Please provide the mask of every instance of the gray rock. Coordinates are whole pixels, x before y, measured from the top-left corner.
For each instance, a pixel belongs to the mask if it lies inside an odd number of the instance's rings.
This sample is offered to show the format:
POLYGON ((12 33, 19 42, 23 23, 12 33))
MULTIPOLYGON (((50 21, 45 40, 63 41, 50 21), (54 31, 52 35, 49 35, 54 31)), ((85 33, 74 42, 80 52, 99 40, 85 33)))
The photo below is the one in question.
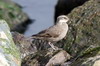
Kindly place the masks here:
POLYGON ((4 20, 0 20, 0 66, 20 66, 21 65, 21 61, 20 54, 13 41, 12 38, 10 31, 10 30, 7 24, 4 20))
POLYGON ((7 21, 8 24, 11 30, 15 31, 24 32, 25 28, 26 30, 27 25, 31 23, 31 21, 28 17, 26 13, 24 13, 19 5, 15 3, 10 0, 0 0, 0 19, 2 19, 6 21, 7 21), (19 30, 19 28, 20 28, 20 29, 19 30))
POLYGON ((52 57, 46 65, 47 66, 52 66, 64 63, 66 60, 70 59, 71 56, 65 51, 63 50, 61 51, 52 57))

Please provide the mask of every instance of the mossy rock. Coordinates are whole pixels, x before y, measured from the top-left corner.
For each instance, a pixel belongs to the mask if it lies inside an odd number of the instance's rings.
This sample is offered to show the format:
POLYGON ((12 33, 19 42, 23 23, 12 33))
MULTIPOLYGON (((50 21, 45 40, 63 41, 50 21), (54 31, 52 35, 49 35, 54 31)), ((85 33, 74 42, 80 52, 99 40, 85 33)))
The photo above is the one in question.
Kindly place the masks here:
POLYGON ((20 53, 19 50, 18 52, 19 48, 18 50, 14 43, 12 37, 11 32, 10 34, 10 30, 7 24, 4 20, 0 20, 0 65, 3 66, 20 66, 21 64, 21 59, 20 56, 21 58, 20 53))
MULTIPOLYGON (((75 61, 72 65, 75 66, 84 66, 82 65, 86 60, 87 59, 91 58, 89 57, 94 57, 98 55, 100 55, 100 1, 98 0, 90 0, 88 1, 84 4, 83 5, 76 8, 69 14, 68 15, 69 19, 70 17, 69 25, 69 29, 68 33, 66 37, 66 40, 63 41, 64 45, 64 47, 63 48, 71 54, 75 61)), ((91 66, 92 64, 90 65, 85 65, 87 66, 91 66)))
POLYGON ((70 52, 73 56, 76 55, 77 55, 77 53, 86 49, 89 47, 91 47, 95 48, 99 46, 100 46, 100 8, 99 10, 100 5, 99 5, 100 3, 98 1, 94 0, 91 0, 87 2, 83 5, 79 7, 74 9, 68 16, 70 19, 69 25, 69 29, 68 33, 66 37, 67 39, 65 40, 65 44, 64 48, 70 52))
POLYGON ((0 0, 0 19, 2 19, 6 21, 7 21, 8 25, 10 26, 11 30, 15 28, 16 26, 17 25, 22 23, 26 21, 27 19, 28 21, 28 16, 22 11, 20 6, 19 5, 15 3, 10 0, 0 0))

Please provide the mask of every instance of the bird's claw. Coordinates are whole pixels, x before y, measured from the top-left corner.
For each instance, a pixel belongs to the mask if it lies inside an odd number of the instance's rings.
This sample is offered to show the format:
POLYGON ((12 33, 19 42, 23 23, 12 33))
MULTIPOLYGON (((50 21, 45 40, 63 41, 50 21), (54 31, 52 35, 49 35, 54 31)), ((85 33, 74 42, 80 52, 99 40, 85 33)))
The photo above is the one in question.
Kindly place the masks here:
POLYGON ((54 46, 53 50, 57 51, 58 50, 62 50, 62 48, 57 48, 59 47, 54 46))

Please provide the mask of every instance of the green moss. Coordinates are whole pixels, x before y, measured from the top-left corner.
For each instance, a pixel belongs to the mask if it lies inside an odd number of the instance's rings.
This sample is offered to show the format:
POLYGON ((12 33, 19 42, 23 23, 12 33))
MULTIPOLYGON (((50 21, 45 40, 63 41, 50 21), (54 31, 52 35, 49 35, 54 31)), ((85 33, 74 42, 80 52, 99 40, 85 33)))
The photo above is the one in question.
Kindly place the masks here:
POLYGON ((67 15, 70 19, 69 24, 69 28, 70 28, 67 34, 67 36, 64 45, 65 43, 64 48, 65 49, 68 51, 70 51, 70 53, 72 56, 76 56, 80 54, 78 53, 85 51, 85 49, 90 47, 91 46, 95 47, 93 49, 97 47, 98 46, 100 46, 99 43, 100 45, 100 18, 99 20, 100 16, 100 11, 99 7, 100 9, 99 5, 100 7, 99 3, 96 2, 96 0, 94 1, 95 0, 91 0, 87 2, 81 6, 74 9, 71 13, 67 15))
POLYGON ((21 9, 18 5, 14 3, 9 1, 9 2, 4 1, 6 0, 2 1, 4 0, 0 0, 0 19, 6 20, 12 30, 16 25, 16 24, 20 24, 20 23, 25 21, 29 18, 27 16, 21 9))
POLYGON ((80 53, 79 56, 80 57, 85 57, 89 56, 90 57, 94 56, 100 52, 100 47, 95 47, 97 48, 88 48, 80 53))
POLYGON ((1 21, 0 24, 0 34, 3 35, 5 35, 1 37, 0 40, 1 44, 0 49, 1 47, 3 54, 4 52, 4 56, 5 54, 8 55, 4 57, 10 58, 6 60, 15 60, 13 58, 15 58, 16 60, 20 62, 21 61, 20 54, 20 53, 16 47, 12 39, 12 38, 9 27, 8 26, 5 21, 1 21), (8 56, 11 55, 13 57, 12 59, 11 57, 8 56))

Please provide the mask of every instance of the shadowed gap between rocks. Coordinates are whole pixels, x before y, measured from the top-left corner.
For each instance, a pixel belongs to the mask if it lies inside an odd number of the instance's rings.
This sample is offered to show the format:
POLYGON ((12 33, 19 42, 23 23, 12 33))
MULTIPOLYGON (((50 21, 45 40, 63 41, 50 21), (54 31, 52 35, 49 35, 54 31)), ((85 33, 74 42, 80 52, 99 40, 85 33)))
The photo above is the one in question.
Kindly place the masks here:
POLYGON ((22 24, 18 24, 15 28, 11 30, 11 31, 15 32, 14 31, 18 32, 22 34, 25 33, 26 29, 27 30, 29 24, 35 23, 33 22, 36 20, 29 19, 27 20, 26 21, 21 23, 22 24), (20 29, 19 30, 19 28, 20 28, 20 29))

